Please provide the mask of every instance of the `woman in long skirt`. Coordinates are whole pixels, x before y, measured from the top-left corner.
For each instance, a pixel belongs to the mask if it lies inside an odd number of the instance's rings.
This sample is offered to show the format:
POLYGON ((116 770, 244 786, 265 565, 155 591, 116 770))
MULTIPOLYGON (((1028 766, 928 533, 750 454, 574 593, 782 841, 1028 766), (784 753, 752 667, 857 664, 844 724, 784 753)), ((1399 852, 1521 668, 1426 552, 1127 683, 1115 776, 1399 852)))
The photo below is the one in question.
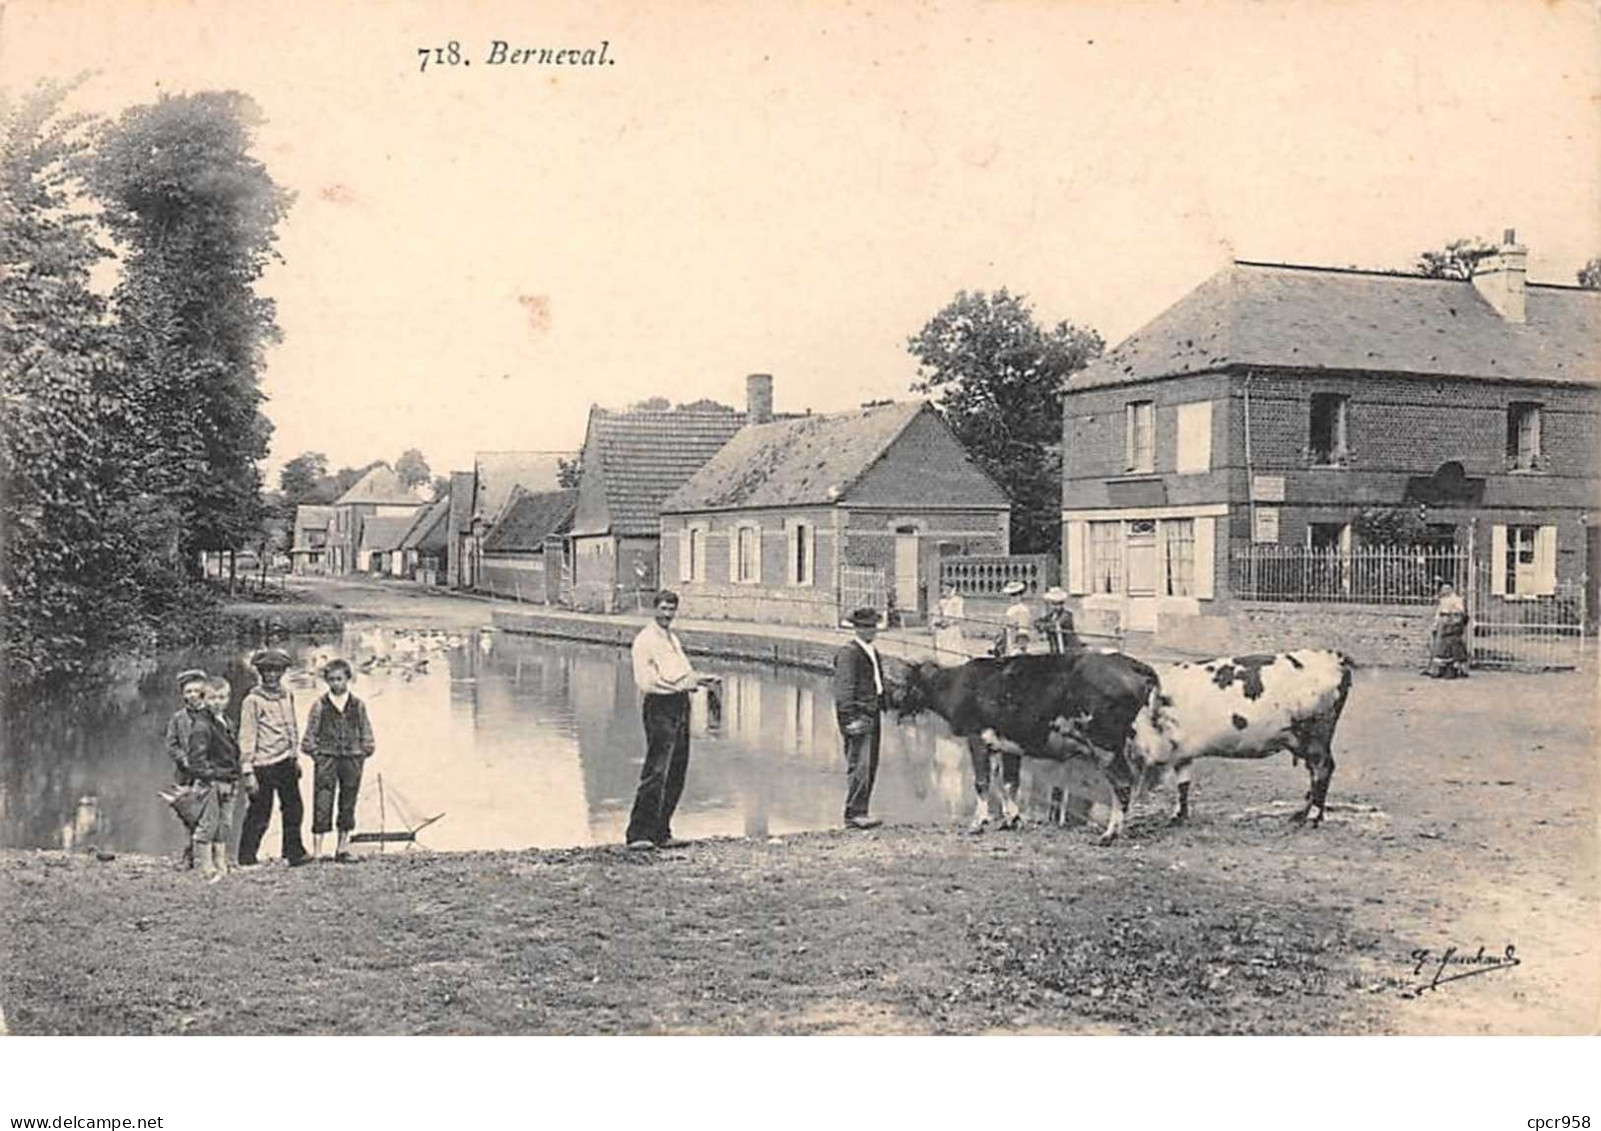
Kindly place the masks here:
POLYGON ((946 585, 937 607, 937 615, 933 625, 933 643, 936 663, 947 666, 957 666, 969 660, 963 625, 965 614, 965 602, 954 585, 946 585))
POLYGON ((1440 586, 1439 601, 1431 628, 1431 659, 1427 674, 1432 678, 1466 678, 1469 655, 1465 640, 1465 635, 1469 620, 1464 600, 1448 582, 1440 586))

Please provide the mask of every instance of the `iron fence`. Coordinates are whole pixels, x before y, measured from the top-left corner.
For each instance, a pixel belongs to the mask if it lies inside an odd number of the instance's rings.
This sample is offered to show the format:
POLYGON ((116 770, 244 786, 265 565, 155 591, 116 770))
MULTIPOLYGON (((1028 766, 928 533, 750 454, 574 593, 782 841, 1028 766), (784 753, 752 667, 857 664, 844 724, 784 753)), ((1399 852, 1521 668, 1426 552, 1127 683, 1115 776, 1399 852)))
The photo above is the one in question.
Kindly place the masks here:
POLYGON ((1442 581, 1464 589, 1472 567, 1469 550, 1453 546, 1366 546, 1349 550, 1295 546, 1253 546, 1234 548, 1230 554, 1230 592, 1238 598, 1269 601, 1398 605, 1425 605, 1435 602, 1442 581))

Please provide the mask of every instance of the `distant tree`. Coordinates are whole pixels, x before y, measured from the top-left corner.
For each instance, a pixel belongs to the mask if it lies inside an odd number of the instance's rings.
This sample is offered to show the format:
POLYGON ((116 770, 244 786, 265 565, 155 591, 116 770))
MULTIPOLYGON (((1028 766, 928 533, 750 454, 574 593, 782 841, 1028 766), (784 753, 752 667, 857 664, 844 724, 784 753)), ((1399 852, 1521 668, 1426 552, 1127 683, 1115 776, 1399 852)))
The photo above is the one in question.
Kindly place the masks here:
POLYGON ((313 501, 319 486, 328 476, 328 461, 325 453, 308 451, 288 461, 279 472, 279 488, 284 497, 284 505, 292 508, 304 502, 313 501))
POLYGON ((1453 240, 1440 249, 1421 252, 1415 266, 1416 273, 1427 277, 1467 280, 1472 278, 1480 261, 1497 253, 1497 247, 1474 237, 1453 240))
POLYGON ((697 401, 676 405, 677 411, 701 412, 717 412, 732 413, 738 411, 734 408, 709 398, 703 398, 697 401))
POLYGON ((397 460, 393 466, 402 486, 408 489, 429 483, 431 479, 431 470, 425 457, 419 449, 409 447, 397 460))
POLYGON ((1099 334, 1062 321, 1048 331, 1038 326, 1026 297, 1002 289, 991 294, 962 291, 907 342, 918 363, 918 377, 911 390, 928 395, 972 458, 1006 490, 1013 503, 1011 542, 1016 552, 1060 552, 1062 398, 1069 376, 1100 354, 1105 346, 1099 334))
POLYGON ((451 481, 449 476, 443 475, 437 475, 432 478, 432 499, 436 502, 449 494, 451 481))
POLYGON ((563 489, 575 489, 579 487, 583 470, 580 456, 570 460, 558 456, 558 467, 557 478, 558 486, 563 489))
POLYGON ((1601 290, 1601 256, 1590 258, 1577 273, 1577 280, 1580 286, 1585 289, 1601 290))
POLYGON ((629 405, 629 411, 666 411, 672 409, 672 403, 668 398, 661 396, 655 396, 642 401, 629 405))
POLYGON ((92 182, 104 208, 104 221, 124 249, 122 279, 114 295, 125 388, 140 419, 123 437, 126 458, 140 467, 139 480, 173 509, 180 561, 197 570, 199 550, 251 545, 263 514, 258 463, 264 456, 272 427, 260 410, 259 378, 265 347, 279 339, 273 302, 255 291, 260 276, 275 254, 276 229, 292 200, 251 153, 254 130, 263 119, 254 101, 236 91, 173 95, 127 110, 104 131, 97 144, 92 182))

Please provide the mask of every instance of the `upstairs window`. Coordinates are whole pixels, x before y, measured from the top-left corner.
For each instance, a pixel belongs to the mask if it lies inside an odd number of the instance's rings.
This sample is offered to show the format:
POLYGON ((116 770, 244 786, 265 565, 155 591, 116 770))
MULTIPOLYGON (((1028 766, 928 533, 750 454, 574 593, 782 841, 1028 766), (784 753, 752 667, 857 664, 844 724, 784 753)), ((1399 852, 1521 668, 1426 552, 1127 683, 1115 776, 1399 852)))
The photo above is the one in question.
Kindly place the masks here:
POLYGON ((1516 470, 1531 470, 1537 466, 1541 452, 1541 405, 1529 402, 1513 402, 1508 408, 1506 442, 1506 453, 1509 464, 1516 470))
POLYGON ((1313 464, 1327 466, 1343 463, 1348 455, 1347 433, 1348 397, 1340 394, 1318 393, 1312 395, 1310 416, 1309 447, 1313 464))
POLYGON ((1154 403, 1149 401, 1130 402, 1126 407, 1126 470, 1137 472, 1149 472, 1154 470, 1154 403))

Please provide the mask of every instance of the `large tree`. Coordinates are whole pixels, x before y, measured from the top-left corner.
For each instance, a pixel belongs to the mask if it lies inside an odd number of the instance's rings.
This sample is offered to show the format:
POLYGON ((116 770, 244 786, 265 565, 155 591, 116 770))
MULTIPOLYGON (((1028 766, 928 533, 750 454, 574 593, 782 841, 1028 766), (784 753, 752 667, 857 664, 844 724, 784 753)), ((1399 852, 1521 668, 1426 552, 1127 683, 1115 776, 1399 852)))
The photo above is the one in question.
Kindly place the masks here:
POLYGON ((1415 265, 1416 272, 1427 277, 1471 280, 1480 261, 1497 253, 1498 248, 1476 237, 1452 240, 1442 248, 1421 252, 1415 265))
POLYGON ((284 505, 291 510, 302 503, 323 501, 316 497, 320 486, 328 476, 328 458, 323 452, 307 451, 286 462, 279 472, 279 487, 283 495, 284 505))
POLYGON ((1063 395, 1069 376, 1100 354, 1105 346, 1098 332, 1063 321, 1046 330, 1037 323, 1027 298, 1002 289, 990 294, 962 291, 908 341, 908 349, 918 360, 918 379, 911 388, 928 395, 973 458, 1006 490, 1013 502, 1011 543, 1015 552, 1057 552, 1060 544, 1063 395))
POLYGON ((418 448, 409 448, 401 454, 394 465, 394 469, 403 487, 410 488, 431 483, 431 469, 423 453, 418 448))
POLYGON ((260 410, 259 376, 265 347, 279 338, 273 302, 256 292, 256 285, 275 252, 276 229, 292 201, 251 153, 253 133, 263 118, 253 100, 233 91, 171 96, 126 111, 106 129, 97 149, 93 180, 105 208, 105 221, 124 250, 122 280, 115 293, 126 390, 141 420, 126 437, 126 459, 139 465, 141 481, 169 504, 176 519, 176 547, 180 560, 193 570, 200 550, 231 548, 252 543, 263 516, 259 461, 265 454, 271 426, 260 410))
POLYGON ((149 597, 139 584, 155 533, 135 482, 108 439, 133 425, 121 390, 103 302, 90 288, 90 272, 107 253, 96 241, 82 174, 89 151, 88 119, 61 112, 73 84, 42 84, 17 102, 0 104, 0 538, 0 600, 3 604, 4 680, 15 687, 82 676, 113 652, 146 636, 149 597))

